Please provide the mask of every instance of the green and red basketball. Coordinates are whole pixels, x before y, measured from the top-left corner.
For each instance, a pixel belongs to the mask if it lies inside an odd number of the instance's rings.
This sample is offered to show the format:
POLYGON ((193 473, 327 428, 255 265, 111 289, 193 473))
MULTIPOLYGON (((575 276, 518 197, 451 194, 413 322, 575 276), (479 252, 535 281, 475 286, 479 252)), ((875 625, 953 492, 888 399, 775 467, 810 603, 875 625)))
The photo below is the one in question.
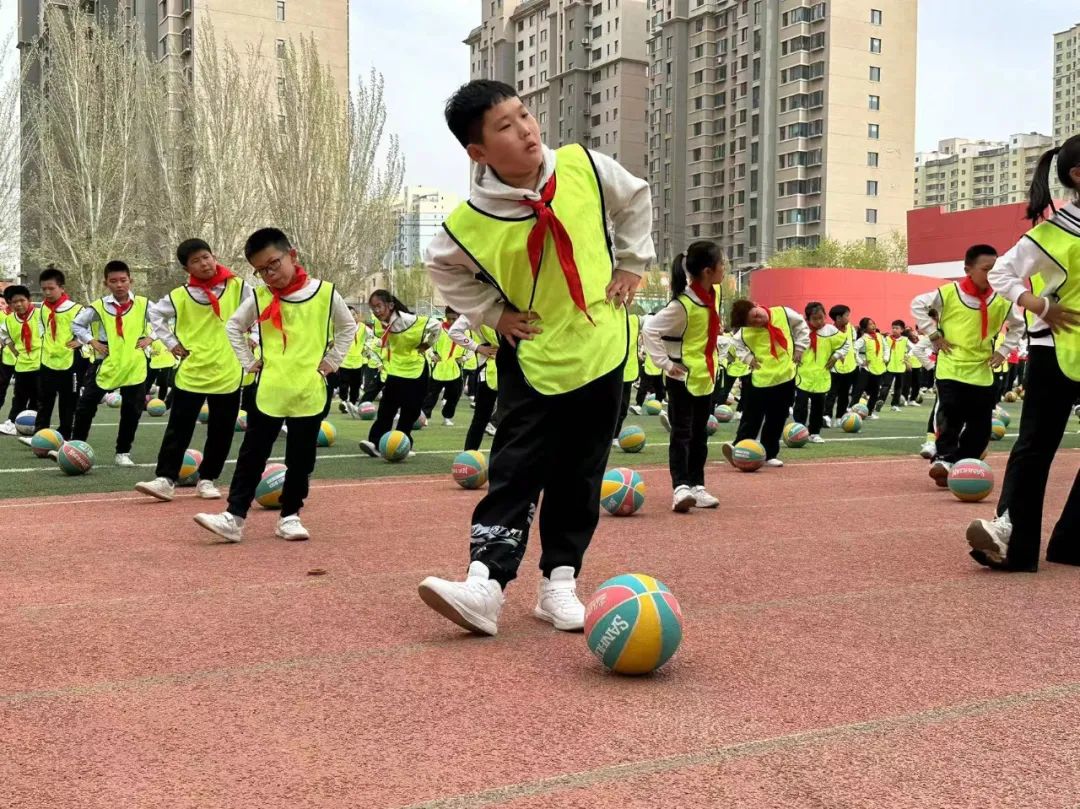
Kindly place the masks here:
POLYGON ((242 432, 246 432, 248 427, 248 416, 246 410, 239 410, 236 419, 234 426, 234 432, 240 433, 242 432))
POLYGON ((718 422, 722 424, 731 422, 734 417, 734 412, 732 408, 723 404, 716 407, 715 412, 715 416, 718 422))
POLYGON ((868 406, 862 403, 858 403, 851 408, 851 412, 857 414, 861 419, 865 419, 869 417, 870 413, 868 406))
POLYGON ((625 468, 616 468, 607 470, 602 481, 600 500, 602 507, 610 514, 617 516, 631 516, 643 506, 645 498, 645 485, 640 475, 635 471, 625 468))
POLYGON ((260 506, 267 509, 278 509, 282 506, 280 502, 287 470, 284 464, 271 464, 266 467, 256 488, 255 499, 260 506))
POLYGON ((184 487, 194 486, 198 483, 199 477, 199 468, 203 458, 202 453, 198 450, 189 448, 184 454, 179 472, 178 485, 184 487))
POLYGON ((664 584, 651 576, 640 574, 625 574, 606 580, 587 603, 584 631, 588 647, 608 670, 622 674, 633 675, 647 674, 663 666, 676 652, 683 637, 683 618, 678 601, 664 584))
POLYGON ((994 484, 994 475, 990 466, 981 460, 975 459, 965 459, 955 463, 949 473, 948 480, 948 486, 951 492, 959 499, 966 502, 977 502, 983 500, 992 492, 994 484))
POLYGON ((706 422, 706 434, 711 437, 719 430, 719 421, 715 415, 710 415, 706 422))
POLYGON ((377 406, 372 402, 362 402, 359 406, 360 419, 366 421, 374 420, 377 413, 377 406))
POLYGON ((94 464, 94 453, 90 445, 83 441, 74 440, 65 442, 58 451, 57 464, 63 473, 70 476, 82 475, 91 469, 94 464))
POLYGON ((808 429, 805 425, 795 422, 791 422, 784 427, 782 437, 784 442, 788 447, 795 448, 802 448, 808 443, 810 436, 808 429))
POLYGON ((758 441, 751 439, 746 439, 735 444, 732 449, 732 463, 739 470, 745 472, 753 472, 761 468, 766 460, 766 453, 764 448, 758 441))
POLYGON ((483 454, 475 450, 467 450, 458 454, 453 461, 452 470, 453 479, 464 489, 478 489, 486 484, 488 476, 487 463, 483 454))

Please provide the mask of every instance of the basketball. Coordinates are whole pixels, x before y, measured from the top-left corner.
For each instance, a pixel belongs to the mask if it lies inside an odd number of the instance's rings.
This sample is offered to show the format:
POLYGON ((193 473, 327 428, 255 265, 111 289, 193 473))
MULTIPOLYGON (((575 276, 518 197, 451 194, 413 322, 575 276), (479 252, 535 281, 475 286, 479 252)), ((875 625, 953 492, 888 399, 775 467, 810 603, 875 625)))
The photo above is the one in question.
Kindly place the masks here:
POLYGON ((632 470, 624 468, 615 468, 607 471, 602 481, 600 500, 602 507, 610 514, 617 516, 629 516, 635 513, 643 506, 645 497, 645 485, 640 475, 632 470))
POLYGON ((1000 419, 993 419, 991 427, 991 439, 995 441, 1000 441, 1006 436, 1006 426, 1000 419))
POLYGON ((999 406, 995 408, 993 418, 1003 423, 1006 428, 1011 424, 1011 417, 1005 409, 999 406))
POLYGON ((384 459, 391 462, 397 462, 406 458, 411 450, 412 443, 410 438, 402 432, 395 430, 383 435, 379 442, 379 452, 384 459))
POLYGON ((246 432, 248 425, 248 419, 246 411, 240 410, 238 412, 234 427, 234 432, 246 432))
POLYGON ((861 419, 865 419, 869 417, 869 408, 865 404, 859 403, 851 408, 851 412, 857 414, 861 419))
POLYGON ((638 426, 632 425, 624 428, 620 433, 618 437, 618 442, 619 446, 624 452, 631 453, 637 453, 644 449, 646 445, 646 436, 644 430, 638 426))
POLYGON ((34 434, 31 440, 31 449, 35 456, 46 459, 51 451, 58 451, 63 444, 64 440, 60 433, 52 429, 47 428, 41 430, 34 434))
POLYGON ((715 435, 719 428, 719 421, 714 415, 710 415, 707 420, 706 425, 706 433, 709 437, 715 435))
POLYGON ((644 411, 647 415, 658 415, 663 411, 663 406, 657 399, 647 399, 643 405, 644 411))
POLYGON ((163 400, 156 398, 151 398, 146 405, 146 411, 149 416, 156 417, 162 416, 166 413, 167 407, 163 400))
POLYGON ((32 436, 35 431, 35 425, 37 414, 35 410, 23 410, 16 416, 15 423, 16 428, 19 435, 28 436, 32 436))
POLYGON ((850 412, 845 414, 841 422, 841 426, 845 433, 857 433, 862 430, 863 422, 863 418, 858 414, 854 412, 850 412))
POLYGON ((266 467, 256 488, 255 499, 264 509, 278 509, 282 506, 280 501, 286 474, 286 467, 281 464, 271 464, 266 467))
POLYGON ((800 448, 805 446, 809 440, 809 433, 808 429, 805 425, 795 422, 791 422, 784 427, 782 437, 784 442, 788 447, 795 448, 800 448))
POLYGON ((971 459, 965 459, 955 463, 949 473, 948 480, 948 486, 950 490, 959 500, 967 502, 977 502, 983 500, 992 492, 994 484, 994 476, 991 467, 981 460, 971 459))
POLYGON ((333 424, 327 421, 322 421, 317 438, 317 446, 322 447, 330 447, 335 443, 336 437, 336 429, 333 424))
POLYGON ((76 440, 65 442, 58 451, 57 464, 63 473, 70 476, 82 475, 91 469, 94 463, 94 453, 90 445, 85 442, 76 440))
POLYGON ((458 454, 453 461, 452 470, 453 479, 464 489, 477 489, 483 487, 487 481, 487 463, 482 453, 474 450, 467 450, 458 454))
POLYGON ((1018 398, 1016 392, 1012 391, 1007 391, 1004 396, 1004 401, 1008 403, 1012 403, 1016 402, 1018 398))
POLYGON ((208 405, 204 403, 200 409, 198 416, 198 422, 201 424, 206 424, 208 420, 209 416, 209 410, 208 405))
POLYGON ((732 422, 734 416, 734 411, 727 405, 719 405, 715 410, 715 417, 720 424, 732 422))
POLYGON ((105 404, 111 408, 120 408, 122 401, 122 395, 117 391, 113 391, 105 394, 105 404))
POLYGON ((754 439, 746 439, 735 444, 732 450, 732 462, 737 469, 744 472, 754 472, 764 465, 766 458, 764 447, 754 439))
POLYGON ((414 423, 412 429, 416 431, 424 429, 428 423, 426 416, 422 412, 414 423))
POLYGON ((647 674, 660 668, 674 655, 680 644, 683 634, 681 609, 675 597, 662 582, 644 574, 625 574, 605 581, 587 603, 584 632, 589 648, 609 671, 629 675, 647 674))
POLYGON ((361 420, 368 421, 374 420, 377 412, 377 406, 372 402, 364 402, 359 405, 359 412, 361 420))
POLYGON ((198 483, 199 477, 198 471, 202 461, 202 454, 199 450, 193 449, 188 449, 184 455, 179 472, 179 477, 177 482, 179 486, 187 487, 194 486, 198 483))

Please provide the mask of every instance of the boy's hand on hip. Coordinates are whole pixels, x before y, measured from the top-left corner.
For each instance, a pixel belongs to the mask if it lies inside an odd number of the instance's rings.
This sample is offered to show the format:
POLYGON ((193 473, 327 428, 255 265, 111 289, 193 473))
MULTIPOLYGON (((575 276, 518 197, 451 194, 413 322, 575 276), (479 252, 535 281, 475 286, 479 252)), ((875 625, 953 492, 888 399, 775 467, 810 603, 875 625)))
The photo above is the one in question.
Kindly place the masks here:
POLYGON ((319 364, 318 371, 324 378, 333 373, 334 369, 330 363, 324 359, 319 364))
POLYGON ((95 339, 90 341, 90 344, 97 354, 103 356, 107 356, 109 352, 107 344, 95 339))
POLYGON ((252 374, 257 373, 261 371, 263 366, 262 359, 256 360, 253 364, 246 369, 246 373, 250 373, 252 374))
POLYGON ((613 273, 612 280, 607 287, 606 294, 608 301, 613 301, 618 305, 628 306, 632 303, 641 280, 639 276, 632 272, 616 269, 613 273))
POLYGON ((497 349, 495 347, 486 345, 482 345, 477 348, 477 352, 485 357, 490 358, 495 357, 497 353, 497 349))
POLYGON ((188 350, 179 344, 178 344, 171 349, 171 353, 176 357, 181 359, 189 356, 188 350))
POLYGON ((673 379, 680 381, 686 380, 689 374, 689 370, 683 365, 675 362, 667 371, 668 376, 673 379))
POLYGON ((518 312, 505 309, 496 326, 496 330, 506 338, 511 346, 517 346, 517 340, 533 340, 533 335, 542 333, 542 329, 531 324, 541 318, 534 312, 518 312))
POLYGON ((153 342, 153 339, 149 337, 143 337, 136 344, 139 349, 145 349, 151 346, 153 342))
POLYGON ((993 369, 999 368, 1007 363, 1007 357, 999 352, 995 352, 989 360, 989 366, 993 369))

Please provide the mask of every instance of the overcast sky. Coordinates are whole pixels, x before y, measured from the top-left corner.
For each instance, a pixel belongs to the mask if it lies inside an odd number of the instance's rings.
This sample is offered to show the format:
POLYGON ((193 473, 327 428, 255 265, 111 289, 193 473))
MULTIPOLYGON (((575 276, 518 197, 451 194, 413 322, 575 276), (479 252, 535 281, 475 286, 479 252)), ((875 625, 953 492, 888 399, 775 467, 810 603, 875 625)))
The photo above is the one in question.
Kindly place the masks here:
MULTIPOLYGON (((919 0, 918 91, 916 131, 916 149, 931 150, 939 139, 956 136, 1002 138, 1014 133, 1036 131, 1052 134, 1052 34, 1080 22, 1080 3, 1049 4, 1032 0, 983 0, 975 6, 953 0, 919 0)), ((468 79, 468 51, 461 41, 480 20, 480 0, 351 0, 351 57, 353 74, 374 66, 385 75, 388 92, 390 128, 400 135, 407 162, 407 184, 433 186, 462 195, 467 189, 467 168, 459 146, 446 129, 441 117, 442 104, 455 87, 468 79)))

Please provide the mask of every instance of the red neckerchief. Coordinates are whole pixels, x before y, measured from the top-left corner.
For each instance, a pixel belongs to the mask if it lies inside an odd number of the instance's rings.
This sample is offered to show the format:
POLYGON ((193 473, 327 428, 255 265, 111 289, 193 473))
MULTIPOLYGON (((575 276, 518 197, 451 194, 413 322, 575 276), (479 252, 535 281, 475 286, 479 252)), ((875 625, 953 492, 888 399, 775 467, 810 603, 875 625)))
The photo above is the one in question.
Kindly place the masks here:
POLYGON ((874 341, 876 352, 880 355, 882 352, 882 347, 881 340, 879 332, 875 332, 870 335, 874 341))
POLYGON ((715 380, 716 374, 715 362, 717 345, 720 332, 720 317, 717 311, 715 289, 711 287, 707 289, 696 281, 692 281, 689 286, 690 289, 701 302, 708 308, 708 336, 704 347, 706 364, 711 379, 715 380))
POLYGON ((229 278, 234 277, 234 274, 227 268, 222 265, 218 264, 216 270, 216 274, 211 278, 207 280, 201 280, 189 274, 188 286, 203 290, 207 297, 210 305, 215 313, 220 319, 221 315, 219 300, 212 290, 214 286, 225 284, 229 278))
POLYGON ((556 175, 552 174, 540 193, 540 200, 519 200, 520 204, 532 209, 537 217, 537 221, 530 231, 527 242, 527 246, 534 283, 538 275, 547 235, 550 230, 558 257, 572 300, 594 326, 585 299, 580 274, 575 261, 572 241, 567 231, 552 209, 551 204, 556 192, 556 175))
POLYGON ((771 310, 765 309, 769 314, 769 318, 765 327, 768 331, 770 343, 770 353, 773 358, 778 358, 777 344, 786 351, 788 348, 788 343, 782 329, 772 323, 772 319, 771 310))
POLYGON ((818 334, 816 330, 811 330, 810 335, 810 349, 816 357, 817 352, 818 334))
POLYGON ((50 312, 48 320, 51 335, 54 341, 57 335, 57 323, 55 315, 57 308, 71 299, 64 292, 59 299, 53 304, 46 300, 42 303, 50 312))
POLYGON ((17 321, 21 323, 21 337, 26 354, 31 354, 33 345, 31 328, 29 322, 33 315, 35 310, 32 304, 28 310, 25 319, 21 318, 18 314, 13 312, 17 321))
POLYGON ((895 351, 897 343, 898 343, 900 338, 897 338, 890 335, 890 352, 895 351))
POLYGON ((983 291, 978 290, 972 281, 970 277, 965 277, 959 284, 960 291, 978 299, 980 303, 981 327, 982 339, 986 339, 988 335, 988 323, 989 325, 987 300, 993 295, 993 291, 990 287, 983 291))
POLYGON ((118 337, 124 337, 123 324, 123 316, 133 305, 134 299, 130 297, 126 304, 120 304, 114 297, 115 319, 115 325, 118 337))
MULTIPOLYGON (((442 330, 449 336, 449 330, 452 324, 450 322, 442 321, 441 326, 442 330)), ((451 338, 450 344, 451 342, 450 352, 449 350, 448 358, 452 358, 454 354, 457 347, 457 343, 456 345, 451 338)))
POLYGON ((287 346, 287 336, 283 327, 280 302, 282 297, 299 291, 308 281, 307 273, 301 265, 295 264, 296 273, 292 281, 284 288, 280 290, 272 287, 266 287, 271 291, 273 298, 259 316, 258 322, 269 320, 276 329, 282 333, 283 347, 283 354, 287 346))
POLYGON ((386 351, 386 361, 390 360, 392 350, 389 344, 390 332, 390 321, 384 324, 383 332, 381 336, 381 348, 386 351))

